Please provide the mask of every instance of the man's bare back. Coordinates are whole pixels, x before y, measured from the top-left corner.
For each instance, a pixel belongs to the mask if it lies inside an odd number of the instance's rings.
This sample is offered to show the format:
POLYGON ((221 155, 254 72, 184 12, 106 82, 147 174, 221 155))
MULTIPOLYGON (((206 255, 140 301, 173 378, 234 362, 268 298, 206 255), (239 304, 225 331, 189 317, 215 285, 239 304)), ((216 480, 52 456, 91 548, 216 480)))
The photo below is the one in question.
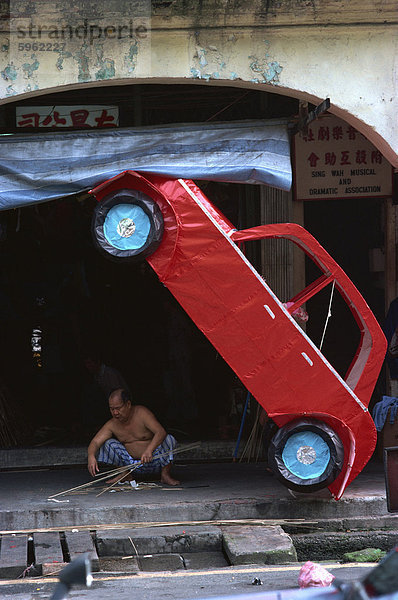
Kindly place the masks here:
MULTIPOLYGON (((112 417, 99 431, 90 443, 88 450, 88 468, 93 477, 98 470, 98 466, 95 456, 100 447, 110 438, 115 437, 123 444, 128 452, 133 458, 138 459, 143 463, 148 463, 152 461, 154 450, 162 443, 166 436, 166 432, 150 410, 140 405, 132 405, 130 401, 123 402, 122 390, 117 390, 109 396, 109 406, 112 417)), ((171 485, 177 485, 180 483, 170 476, 171 463, 161 469, 161 482, 171 485)))

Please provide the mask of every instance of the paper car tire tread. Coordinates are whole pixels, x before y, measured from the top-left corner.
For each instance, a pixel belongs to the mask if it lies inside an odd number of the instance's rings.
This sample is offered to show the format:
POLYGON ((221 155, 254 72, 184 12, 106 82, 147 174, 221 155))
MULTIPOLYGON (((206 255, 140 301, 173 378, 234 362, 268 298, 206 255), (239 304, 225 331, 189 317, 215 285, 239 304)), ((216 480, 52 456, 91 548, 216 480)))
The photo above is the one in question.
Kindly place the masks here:
POLYGON ((140 191, 128 189, 122 189, 112 193, 105 197, 95 208, 92 219, 92 233, 95 245, 99 251, 109 259, 120 262, 138 262, 143 260, 148 256, 154 253, 158 247, 162 239, 164 226, 162 213, 157 203, 148 196, 140 191), (107 239, 104 232, 104 228, 105 220, 110 210, 118 204, 130 204, 139 206, 146 214, 150 221, 150 230, 145 243, 140 248, 125 250, 116 248, 107 239))
POLYGON ((342 469, 344 458, 344 448, 340 439, 331 427, 324 423, 315 419, 297 419, 280 428, 272 439, 268 451, 268 464, 278 479, 287 487, 295 491, 306 493, 313 492, 324 488, 331 484, 336 478, 342 469), (287 468, 282 457, 282 453, 289 438, 293 435, 303 431, 312 431, 321 437, 328 445, 330 452, 330 458, 327 466, 319 477, 304 479, 293 473, 287 468))

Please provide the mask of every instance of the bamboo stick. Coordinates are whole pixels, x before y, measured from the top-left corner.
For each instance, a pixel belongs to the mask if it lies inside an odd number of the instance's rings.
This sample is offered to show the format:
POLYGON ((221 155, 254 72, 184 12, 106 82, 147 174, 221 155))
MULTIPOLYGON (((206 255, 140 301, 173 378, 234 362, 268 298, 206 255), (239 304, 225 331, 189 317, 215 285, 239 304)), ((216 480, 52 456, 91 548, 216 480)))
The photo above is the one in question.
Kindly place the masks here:
MULTIPOLYGON (((201 443, 202 442, 195 442, 175 449, 172 454, 176 454, 200 447, 201 443)), ((106 474, 116 474, 127 466, 130 466, 128 465, 124 465, 108 471, 107 470, 106 474)), ((169 452, 165 452, 167 453, 162 453, 156 456, 163 456, 169 452)), ((97 477, 101 475, 100 473, 99 473, 94 476, 97 477)))
POLYGON ((104 489, 98 494, 95 496, 98 497, 104 493, 109 490, 116 485, 127 475, 142 465, 139 464, 134 466, 127 471, 127 473, 122 473, 119 478, 108 487, 104 489))
MULTIPOLYGON (((134 470, 141 466, 144 464, 140 461, 134 465, 128 465, 122 466, 110 471, 106 472, 106 474, 99 478, 78 486, 59 492, 48 497, 48 499, 55 498, 62 495, 66 495, 67 493, 88 487, 94 485, 96 482, 101 481, 108 479, 116 474, 123 473, 123 475, 130 470, 134 470)), ((192 444, 179 448, 173 451, 173 454, 178 454, 186 451, 200 446, 201 445, 200 441, 192 444)), ((159 457, 163 457, 170 453, 167 451, 156 455, 159 457)))
POLYGON ((109 470, 102 473, 97 473, 93 476, 96 478, 101 477, 101 475, 116 475, 130 465, 125 465, 109 470))
POLYGON ((233 519, 229 520, 211 520, 164 522, 139 522, 99 524, 79 525, 75 525, 32 529, 8 530, 0 530, 0 535, 7 535, 12 534, 19 535, 23 535, 31 533, 61 531, 69 531, 75 529, 82 530, 91 530, 124 529, 128 528, 137 529, 158 527, 207 525, 223 526, 244 525, 262 526, 285 525, 294 525, 307 526, 313 528, 319 525, 319 520, 295 519, 233 519))
MULTIPOLYGON (((63 495, 76 490, 85 488, 90 486, 99 481, 105 480, 110 478, 111 477, 113 473, 112 472, 96 480, 91 481, 72 488, 60 492, 52 495, 48 497, 49 499, 54 498, 58 496, 63 495)), ((129 465, 125 467, 125 470, 128 470, 131 466, 129 465)))

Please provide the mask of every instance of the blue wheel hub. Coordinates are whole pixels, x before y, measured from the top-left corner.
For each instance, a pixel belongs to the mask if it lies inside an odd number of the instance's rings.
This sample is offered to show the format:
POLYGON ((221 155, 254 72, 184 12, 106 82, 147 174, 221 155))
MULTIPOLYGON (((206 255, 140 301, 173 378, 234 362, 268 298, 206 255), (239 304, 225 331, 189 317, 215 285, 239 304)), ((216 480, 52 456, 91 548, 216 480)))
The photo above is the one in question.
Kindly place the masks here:
POLYGON ((302 479, 311 479, 321 477, 325 471, 329 463, 331 455, 329 447, 322 437, 314 432, 310 431, 303 431, 294 434, 289 437, 282 452, 282 458, 289 471, 302 479))
POLYGON ((272 470, 281 482, 291 489, 301 492, 310 492, 319 490, 330 485, 337 477, 341 471, 344 461, 344 446, 338 435, 329 424, 311 417, 301 417, 293 420, 283 426, 276 432, 269 445, 268 452, 268 463, 272 470))
POLYGON ((150 232, 151 224, 149 217, 141 207, 137 205, 127 204, 118 204, 111 208, 106 216, 104 224, 104 234, 107 241, 114 247, 120 250, 138 250, 146 244, 150 232))

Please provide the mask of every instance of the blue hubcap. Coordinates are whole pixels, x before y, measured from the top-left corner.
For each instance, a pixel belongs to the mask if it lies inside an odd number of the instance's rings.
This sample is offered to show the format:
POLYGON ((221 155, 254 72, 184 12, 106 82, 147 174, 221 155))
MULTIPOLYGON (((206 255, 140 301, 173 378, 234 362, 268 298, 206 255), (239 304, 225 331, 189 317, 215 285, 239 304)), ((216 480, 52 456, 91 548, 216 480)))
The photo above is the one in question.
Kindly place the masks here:
POLYGON ((112 246, 120 250, 138 250, 144 246, 148 238, 151 226, 150 218, 140 206, 131 204, 119 204, 111 208, 107 214, 105 219, 103 228, 105 237, 112 246))
POLYGON ((304 480, 313 479, 322 476, 328 466, 330 459, 330 450, 328 445, 321 436, 311 431, 303 431, 294 434, 289 437, 282 452, 282 458, 285 465, 291 473, 304 480))

